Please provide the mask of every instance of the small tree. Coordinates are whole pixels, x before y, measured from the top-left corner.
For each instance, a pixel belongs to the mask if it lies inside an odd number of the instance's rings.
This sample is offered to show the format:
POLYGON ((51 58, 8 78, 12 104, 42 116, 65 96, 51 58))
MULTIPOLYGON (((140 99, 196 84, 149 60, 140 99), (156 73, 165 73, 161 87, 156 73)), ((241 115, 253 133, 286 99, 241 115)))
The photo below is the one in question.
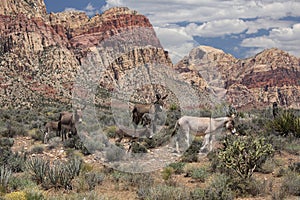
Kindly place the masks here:
POLYGON ((253 173, 256 168, 264 163, 267 157, 273 154, 274 150, 271 144, 267 144, 264 137, 249 137, 229 137, 225 138, 224 143, 223 141, 224 148, 219 151, 218 157, 225 166, 231 169, 238 174, 241 178, 245 179, 249 179, 253 173))

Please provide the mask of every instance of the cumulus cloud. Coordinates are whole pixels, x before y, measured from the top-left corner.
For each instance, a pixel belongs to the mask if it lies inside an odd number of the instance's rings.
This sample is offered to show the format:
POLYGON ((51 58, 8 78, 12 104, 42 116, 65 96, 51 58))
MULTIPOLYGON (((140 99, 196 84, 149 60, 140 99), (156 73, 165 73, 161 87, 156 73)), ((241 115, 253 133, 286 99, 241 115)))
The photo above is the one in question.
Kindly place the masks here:
POLYGON ((154 27, 155 30, 157 35, 160 39, 162 45, 169 53, 169 55, 174 63, 176 63, 189 53, 190 50, 195 47, 199 45, 190 35, 187 35, 182 27, 174 26, 176 27, 154 27))
POLYGON ((284 27, 282 28, 275 28, 270 31, 269 35, 265 36, 255 37, 251 38, 247 38, 242 41, 241 46, 246 47, 257 47, 260 49, 276 47, 289 52, 294 55, 300 57, 300 36, 299 38, 300 32, 300 23, 298 23, 289 28, 284 27))
POLYGON ((208 37, 216 39, 234 34, 241 42, 241 46, 235 47, 231 49, 239 49, 239 47, 246 47, 250 49, 248 54, 261 50, 264 48, 277 47, 299 56, 300 54, 300 48, 295 44, 299 44, 299 32, 298 24, 300 21, 300 1, 292 0, 235 0, 231 1, 225 0, 188 0, 184 1, 178 0, 145 0, 141 1, 131 0, 106 0, 106 5, 102 7, 102 11, 114 6, 126 6, 139 12, 147 16, 152 24, 156 27, 157 34, 165 48, 182 53, 191 51, 189 49, 197 43, 193 41, 193 37, 198 36, 203 38, 208 37), (263 35, 258 35, 260 30, 264 30, 263 35))
POLYGON ((87 15, 91 16, 96 14, 97 12, 96 8, 91 4, 93 3, 87 3, 89 4, 85 7, 85 11, 87 15))
POLYGON ((204 37, 217 37, 226 35, 231 34, 235 34, 243 32, 247 27, 246 23, 242 20, 236 19, 226 19, 222 20, 217 20, 209 22, 204 23, 200 25, 199 26, 194 23, 189 24, 186 28, 186 32, 190 34, 190 35, 204 37))

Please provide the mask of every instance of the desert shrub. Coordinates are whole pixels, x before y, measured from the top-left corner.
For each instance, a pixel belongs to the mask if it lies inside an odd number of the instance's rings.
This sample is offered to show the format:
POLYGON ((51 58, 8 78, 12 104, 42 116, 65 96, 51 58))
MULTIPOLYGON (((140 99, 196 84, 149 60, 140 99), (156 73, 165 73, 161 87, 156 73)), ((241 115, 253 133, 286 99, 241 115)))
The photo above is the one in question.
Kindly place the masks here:
POLYGON ((14 191, 23 190, 27 188, 33 188, 37 186, 35 182, 32 180, 31 180, 29 175, 25 173, 21 173, 23 174, 20 174, 12 176, 11 181, 10 179, 9 186, 10 190, 14 191))
POLYGON ((147 148, 143 145, 137 142, 132 142, 130 148, 133 154, 134 153, 147 153, 147 148))
POLYGON ((34 189, 27 189, 26 191, 25 189, 26 195, 26 199, 29 200, 45 200, 45 198, 42 192, 38 190, 34 189))
POLYGON ((117 128, 116 126, 111 126, 107 127, 105 131, 108 137, 113 138, 117 137, 116 136, 116 132, 117 128))
POLYGON ((37 141, 43 141, 44 139, 44 133, 40 130, 36 128, 35 128, 33 129, 32 129, 28 131, 28 135, 33 139, 37 141))
POLYGON ((295 116, 295 115, 292 111, 288 110, 284 110, 286 111, 283 111, 272 121, 267 125, 273 130, 280 135, 285 136, 292 135, 299 138, 300 136, 300 118, 295 116))
POLYGON ((67 193, 60 194, 62 193, 56 193, 48 197, 47 196, 47 200, 109 200, 113 199, 108 197, 104 194, 98 194, 98 192, 94 191, 86 191, 88 192, 76 193, 71 193, 65 194, 67 193))
POLYGON ((45 189, 53 188, 60 189, 58 188, 72 189, 71 181, 75 178, 74 177, 79 175, 81 167, 82 162, 83 161, 77 158, 71 159, 67 161, 54 161, 51 166, 49 160, 45 160, 41 158, 32 158, 30 159, 29 159, 26 165, 33 178, 37 183, 42 185, 45 189))
POLYGON ((110 173, 112 180, 116 185, 117 188, 123 187, 123 189, 128 190, 130 185, 130 187, 134 187, 141 188, 141 190, 143 190, 152 186, 154 182, 153 176, 149 173, 130 173, 118 171, 115 170, 110 173))
POLYGON ((12 147, 14 143, 14 140, 11 138, 5 137, 1 137, 0 140, 0 147, 12 147))
POLYGON ((144 188, 142 189, 140 188, 137 193, 138 197, 138 199, 145 200, 155 199, 164 200, 183 200, 190 199, 190 195, 189 191, 182 187, 178 187, 162 185, 158 185, 154 187, 144 188))
POLYGON ((292 163, 289 165, 289 169, 292 171, 300 174, 300 162, 294 162, 296 163, 292 163))
POLYGON ((215 199, 230 200, 234 199, 234 194, 230 188, 229 186, 230 184, 230 178, 222 174, 220 174, 214 177, 214 178, 207 188, 205 188, 204 192, 205 194, 205 198, 203 198, 209 200, 211 199, 215 199))
POLYGON ((171 179, 171 178, 174 173, 174 168, 170 167, 165 167, 161 173, 162 175, 163 180, 167 181, 171 179))
POLYGON ((102 173, 98 172, 89 172, 84 175, 87 185, 88 183, 89 189, 89 190, 93 190, 97 185, 101 185, 105 177, 106 176, 102 173))
POLYGON ((292 137, 288 139, 288 142, 287 140, 284 146, 283 149, 287 151, 288 153, 296 155, 300 155, 300 138, 298 138, 292 137))
POLYGON ((182 162, 197 162, 198 160, 198 153, 202 145, 202 143, 201 139, 197 138, 195 138, 192 142, 190 146, 184 153, 181 159, 182 162))
POLYGON ((205 182, 205 181, 208 176, 208 172, 206 168, 204 167, 200 167, 198 168, 192 168, 187 172, 187 176, 191 176, 190 177, 201 182, 205 182))
MULTIPOLYGON (((91 147, 91 145, 90 147, 91 143, 86 144, 89 145, 89 149, 87 148, 86 147, 84 143, 80 138, 78 135, 73 136, 64 141, 63 145, 64 145, 65 148, 74 148, 75 150, 79 150, 85 155, 89 155, 90 153, 90 151, 89 151, 91 147)), ((96 143, 92 144, 92 145, 97 146, 98 144, 98 148, 99 148, 101 144, 96 140, 94 142, 96 143)))
POLYGON ((270 173, 272 173, 274 170, 276 166, 276 164, 273 158, 267 158, 265 162, 261 165, 259 165, 255 171, 256 171, 267 174, 270 173))
POLYGON ((33 154, 42 154, 44 151, 44 146, 40 145, 36 145, 32 147, 30 153, 33 154))
POLYGON ((194 190, 190 192, 190 199, 193 200, 206 200, 205 190, 201 188, 198 188, 194 189, 194 190))
POLYGON ((289 172, 284 178, 281 186, 281 190, 285 192, 284 196, 289 195, 300 196, 300 177, 298 173, 294 172, 289 172))
POLYGON ((266 186, 265 184, 264 186, 264 182, 260 182, 253 178, 246 179, 239 177, 233 177, 235 178, 231 178, 230 181, 229 186, 231 190, 232 191, 234 192, 236 196, 242 197, 249 196, 256 196, 265 192, 266 186))
POLYGON ((12 171, 8 168, 4 166, 0 166, 0 191, 6 191, 8 187, 8 185, 11 180, 12 171))
POLYGON ((170 162, 169 167, 172 167, 174 170, 175 174, 180 174, 184 172, 184 166, 187 164, 183 162, 177 162, 175 163, 171 163, 170 162))
POLYGON ((266 142, 264 137, 254 137, 226 137, 223 143, 224 148, 219 150, 218 157, 223 164, 228 168, 232 170, 239 176, 244 179, 249 179, 252 175, 255 169, 260 166, 265 162, 267 158, 273 154, 274 150, 272 146, 266 142))
POLYGON ((125 154, 124 150, 120 148, 115 146, 111 146, 108 150, 107 148, 106 154, 106 158, 109 162, 118 161, 122 159, 125 154))
POLYGON ((11 153, 7 160, 7 167, 8 165, 10 169, 14 172, 20 172, 24 171, 25 167, 25 163, 27 158, 27 154, 26 152, 22 153, 17 152, 13 153, 15 152, 11 153))
POLYGON ((27 200, 26 195, 27 194, 23 191, 18 191, 10 193, 9 193, 4 196, 4 200, 27 200))
POLYGON ((46 172, 47 174, 50 168, 50 164, 49 160, 45 160, 39 157, 33 157, 35 158, 28 159, 26 163, 26 168, 32 176, 33 180, 37 182, 37 184, 40 184, 46 182, 46 172))

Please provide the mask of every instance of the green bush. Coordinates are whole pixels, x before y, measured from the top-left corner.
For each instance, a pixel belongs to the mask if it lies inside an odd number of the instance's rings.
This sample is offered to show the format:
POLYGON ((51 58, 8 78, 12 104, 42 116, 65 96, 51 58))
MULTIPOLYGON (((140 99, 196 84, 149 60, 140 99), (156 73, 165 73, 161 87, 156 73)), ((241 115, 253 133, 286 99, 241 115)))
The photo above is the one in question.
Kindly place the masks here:
POLYGON ((30 153, 33 154, 42 154, 44 151, 44 146, 40 145, 36 145, 32 147, 30 153))
POLYGON ((184 169, 183 169, 186 164, 187 163, 181 162, 175 162, 177 163, 173 163, 169 164, 169 167, 172 167, 174 170, 175 174, 180 174, 184 172, 184 169))
POLYGON ((162 172, 162 178, 166 181, 167 181, 171 178, 174 173, 174 169, 171 167, 165 167, 162 172))
POLYGON ((25 164, 27 159, 27 155, 25 151, 25 153, 21 153, 15 152, 17 153, 12 153, 9 157, 7 161, 8 165, 13 172, 23 172, 25 168, 25 164))
POLYGON ((197 168, 191 169, 191 171, 187 173, 190 175, 191 179, 192 178, 201 182, 205 182, 206 178, 208 177, 208 173, 206 168, 204 167, 199 167, 201 168, 197 168))
POLYGON ((35 157, 28 160, 27 160, 26 164, 26 168, 32 176, 33 180, 37 182, 37 184, 45 183, 47 181, 46 176, 46 175, 49 171, 50 167, 50 163, 49 160, 45 160, 39 157, 35 157))
POLYGON ((55 161, 51 166, 49 160, 45 160, 41 158, 32 158, 27 161, 27 168, 31 174, 33 178, 37 183, 37 184, 41 184, 45 189, 55 188, 57 189, 61 188, 68 189, 72 189, 71 181, 73 180, 75 176, 78 176, 80 172, 82 162, 83 161, 77 158, 74 158, 67 161, 55 161))
POLYGON ((182 157, 181 161, 184 162, 197 162, 198 160, 198 153, 202 145, 202 143, 201 139, 197 138, 195 138, 188 149, 185 151, 182 157))
POLYGON ((284 178, 281 188, 282 192, 283 191, 288 195, 300 196, 300 178, 299 173, 293 172, 289 172, 284 178))
POLYGON ((218 157, 223 164, 228 168, 232 170, 243 179, 249 179, 252 175, 255 169, 260 166, 265 162, 267 158, 273 154, 274 150, 271 144, 267 144, 264 137, 255 137, 251 136, 247 137, 236 137, 232 136, 230 137, 226 137, 223 143, 224 148, 219 151, 218 157))
POLYGON ((271 121, 269 125, 271 129, 272 129, 282 136, 287 136, 291 134, 294 136, 299 138, 300 136, 300 118, 295 116, 295 115, 292 111, 288 110, 284 111, 283 111, 272 121, 271 121))
POLYGON ((177 187, 162 185, 158 185, 154 187, 144 188, 140 188, 137 193, 138 197, 138 199, 145 200, 159 199, 160 200, 185 200, 190 199, 190 192, 186 190, 187 189, 181 187, 177 187))
POLYGON ((230 178, 224 175, 220 174, 215 177, 210 184, 205 190, 205 199, 209 200, 214 199, 230 200, 234 199, 234 195, 232 191, 229 186, 230 184, 230 178))
POLYGON ((105 175, 103 173, 95 172, 90 172, 85 174, 85 179, 89 187, 89 190, 93 190, 97 185, 101 185, 104 179, 105 175))

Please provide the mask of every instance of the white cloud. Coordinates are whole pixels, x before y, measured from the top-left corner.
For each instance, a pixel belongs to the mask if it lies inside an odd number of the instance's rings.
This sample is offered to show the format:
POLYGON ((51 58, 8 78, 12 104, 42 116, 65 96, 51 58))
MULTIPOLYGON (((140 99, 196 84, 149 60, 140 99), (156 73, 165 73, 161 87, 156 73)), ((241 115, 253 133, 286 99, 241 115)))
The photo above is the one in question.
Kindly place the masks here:
POLYGON ((199 45, 194 41, 192 37, 186 34, 182 27, 162 27, 164 28, 158 27, 154 27, 155 31, 157 35, 160 39, 162 45, 169 53, 169 55, 174 63, 176 63, 189 53, 190 50, 195 47, 199 45))
POLYGON ((268 36, 263 36, 251 38, 244 39, 241 45, 241 46, 248 47, 256 47, 264 49, 265 48, 269 48, 276 47, 289 52, 294 55, 300 57, 300 23, 296 24, 295 24, 290 28, 275 28, 271 30, 268 36))
POLYGON ((94 6, 90 3, 88 3, 88 5, 84 8, 86 9, 84 9, 86 13, 88 16, 92 16, 96 14, 98 12, 94 6))
POLYGON ((186 32, 190 34, 191 35, 195 36, 197 35, 203 37, 217 37, 226 35, 231 34, 235 34, 240 33, 247 29, 247 25, 246 24, 243 20, 235 19, 226 19, 222 20, 217 20, 209 22, 207 22, 199 26, 194 23, 189 24, 186 28, 186 32))
MULTIPOLYGON (((208 37, 221 37, 227 35, 244 33, 239 38, 245 37, 241 45, 243 47, 249 47, 251 52, 258 49, 264 48, 277 47, 299 56, 300 54, 299 41, 298 25, 300 17, 300 1, 296 0, 200 0, 145 0, 141 1, 131 0, 106 0, 106 5, 101 9, 104 10, 114 6, 126 6, 139 12, 147 16, 152 24, 156 27, 157 34, 165 48, 171 50, 179 52, 180 56, 184 52, 189 52, 191 47, 194 45, 193 36, 208 37), (257 34, 260 29, 271 30, 270 34, 264 36, 256 37, 251 34, 257 34), (296 17, 296 21, 291 18, 288 20, 281 20, 287 17, 296 17)), ((239 47, 232 47, 232 49, 239 49, 239 47)))
POLYGON ((112 7, 120 6, 124 6, 124 4, 123 0, 106 0, 106 5, 101 8, 102 11, 104 11, 112 7))

